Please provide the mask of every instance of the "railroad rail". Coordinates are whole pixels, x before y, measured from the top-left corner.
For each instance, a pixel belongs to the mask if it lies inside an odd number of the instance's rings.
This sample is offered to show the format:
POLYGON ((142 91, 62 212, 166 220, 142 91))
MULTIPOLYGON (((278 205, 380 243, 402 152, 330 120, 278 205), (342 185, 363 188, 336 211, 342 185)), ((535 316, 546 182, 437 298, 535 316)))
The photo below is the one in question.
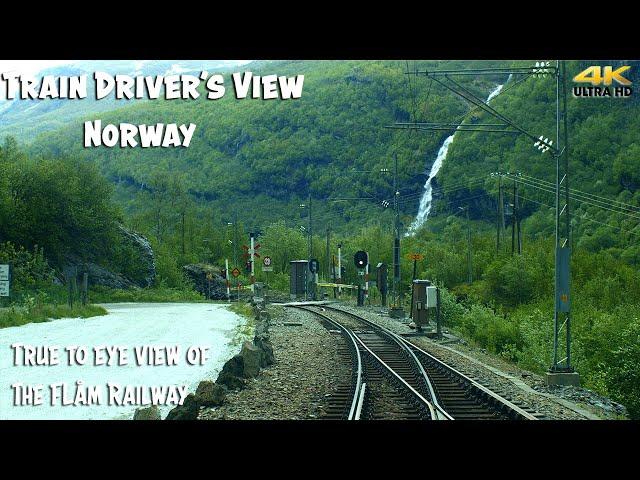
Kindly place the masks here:
POLYGON ((362 418, 378 419, 387 418, 438 420, 451 418, 434 400, 434 391, 424 370, 413 352, 402 342, 393 336, 381 331, 377 332, 354 330, 335 318, 335 314, 322 311, 326 306, 289 305, 292 307, 307 311, 321 318, 329 328, 339 332, 345 340, 345 345, 338 351, 342 358, 349 357, 352 364, 352 383, 350 389, 343 385, 339 385, 336 393, 332 395, 325 417, 355 420, 362 418))
POLYGON ((389 407, 393 402, 399 403, 400 415, 391 418, 402 418, 444 420, 477 420, 481 419, 512 420, 537 420, 539 415, 512 402, 482 385, 413 343, 388 329, 357 314, 327 305, 297 305, 293 307, 313 313, 324 320, 331 328, 341 333, 349 347, 342 355, 351 357, 354 366, 352 370, 352 384, 347 395, 344 385, 330 404, 326 417, 349 419, 370 418, 385 418, 384 412, 376 411, 376 403, 389 407), (392 391, 382 385, 384 378, 394 386, 392 391))

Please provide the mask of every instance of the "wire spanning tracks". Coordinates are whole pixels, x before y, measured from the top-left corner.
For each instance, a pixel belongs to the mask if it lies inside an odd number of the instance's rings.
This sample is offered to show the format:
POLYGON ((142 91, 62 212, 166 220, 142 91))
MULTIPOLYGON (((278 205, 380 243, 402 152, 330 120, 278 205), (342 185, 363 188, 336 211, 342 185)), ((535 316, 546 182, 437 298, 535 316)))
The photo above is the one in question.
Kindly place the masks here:
POLYGON ((353 330, 338 311, 326 310, 322 307, 296 306, 320 317, 328 328, 341 333, 344 341, 339 350, 340 357, 352 365, 352 377, 350 385, 339 385, 336 393, 331 395, 325 417, 340 419, 435 419, 446 418, 446 414, 433 406, 428 380, 416 357, 404 344, 385 332, 368 329, 353 330))
POLYGON ((436 412, 436 418, 464 420, 473 419, 535 420, 541 416, 530 410, 517 405, 485 387, 404 338, 377 324, 358 315, 334 307, 324 306, 325 312, 339 316, 344 324, 356 329, 358 325, 366 327, 366 332, 356 331, 357 337, 385 356, 390 344, 383 345, 379 339, 383 337, 393 338, 398 344, 402 344, 411 357, 420 365, 418 369, 422 377, 419 379, 415 369, 407 369, 406 364, 395 364, 391 358, 388 362, 392 368, 417 390, 425 393, 436 412), (427 390, 420 388, 422 379, 427 390))

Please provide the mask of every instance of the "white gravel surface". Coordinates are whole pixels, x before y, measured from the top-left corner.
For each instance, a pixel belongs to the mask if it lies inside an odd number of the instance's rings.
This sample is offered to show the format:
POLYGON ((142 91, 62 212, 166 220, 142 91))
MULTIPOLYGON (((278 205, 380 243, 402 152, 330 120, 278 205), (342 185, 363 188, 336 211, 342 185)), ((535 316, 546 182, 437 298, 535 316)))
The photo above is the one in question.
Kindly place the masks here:
MULTIPOLYGON (((202 379, 214 379, 225 361, 235 353, 230 344, 238 326, 246 320, 221 305, 207 303, 187 304, 145 304, 124 303, 104 305, 109 315, 82 319, 64 319, 0 329, 0 419, 131 419, 137 406, 48 406, 49 394, 45 394, 45 404, 38 406, 14 406, 11 385, 16 382, 47 385, 56 382, 66 382, 74 387, 77 380, 83 380, 85 385, 104 385, 109 381, 125 385, 159 386, 164 385, 185 385, 191 393, 202 379), (14 343, 57 346, 61 349, 70 345, 101 346, 127 346, 131 350, 129 366, 66 366, 66 355, 61 357, 59 366, 13 366, 13 353, 9 345, 14 343), (142 345, 179 346, 182 353, 178 366, 136 366, 133 360, 133 347, 142 345), (209 358, 204 365, 189 366, 184 360, 184 353, 191 346, 209 347, 209 358)), ((160 407, 163 418, 173 406, 169 405, 160 407)))

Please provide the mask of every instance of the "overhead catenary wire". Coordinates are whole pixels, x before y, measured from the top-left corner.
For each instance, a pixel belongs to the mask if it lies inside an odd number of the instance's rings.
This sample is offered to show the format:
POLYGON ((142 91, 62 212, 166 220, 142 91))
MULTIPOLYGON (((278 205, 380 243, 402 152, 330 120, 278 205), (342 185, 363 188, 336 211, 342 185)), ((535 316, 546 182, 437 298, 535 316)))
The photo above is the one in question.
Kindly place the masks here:
MULTIPOLYGON (((581 203, 622 215, 632 218, 640 220, 640 215, 635 215, 629 212, 614 209, 607 205, 603 205, 599 203, 594 203, 594 202, 581 197, 579 195, 570 193, 570 198, 581 203)), ((549 186, 541 183, 536 183, 536 181, 529 180, 517 177, 514 177, 518 183, 550 193, 555 194, 555 189, 550 188, 549 186)))
MULTIPOLYGON (((617 229, 635 235, 640 236, 640 232, 635 232, 631 230, 618 226, 612 225, 608 223, 602 222, 586 216, 585 214, 579 216, 579 218, 584 219, 591 222, 617 229)), ((550 205, 546 203, 535 200, 519 195, 519 198, 539 205, 546 206, 551 209, 555 209, 555 206, 550 205)))
MULTIPOLYGON (((579 195, 586 197, 593 197, 594 202, 596 200, 608 203, 609 204, 616 204, 620 205, 620 208, 625 208, 631 211, 640 213, 640 206, 636 206, 626 203, 615 200, 602 196, 579 190, 574 188, 569 188, 570 192, 574 192, 579 195)), ((543 183, 551 185, 555 187, 553 183, 545 180, 523 174, 518 175, 523 177, 543 183)))

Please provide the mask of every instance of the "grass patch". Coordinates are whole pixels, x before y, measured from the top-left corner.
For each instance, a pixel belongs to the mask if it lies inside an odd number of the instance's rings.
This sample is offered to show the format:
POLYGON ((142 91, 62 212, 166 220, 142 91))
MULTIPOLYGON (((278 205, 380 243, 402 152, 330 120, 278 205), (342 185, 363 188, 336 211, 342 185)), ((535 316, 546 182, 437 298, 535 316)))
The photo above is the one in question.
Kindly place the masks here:
POLYGON ((0 328, 4 328, 23 325, 29 323, 39 323, 48 321, 52 319, 67 318, 85 318, 107 314, 107 310, 100 306, 91 304, 85 305, 78 304, 71 308, 67 305, 47 304, 42 304, 30 308, 13 306, 0 311, 0 328))
POLYGON ((159 287, 123 290, 119 289, 113 289, 97 286, 90 290, 89 296, 92 302, 103 303, 138 302, 156 303, 171 302, 205 302, 206 300, 203 295, 193 290, 164 287, 159 287))
POLYGON ((230 343, 234 347, 240 346, 243 342, 252 340, 255 331, 256 321, 251 304, 247 302, 242 302, 238 303, 227 304, 229 309, 238 315, 245 318, 245 322, 236 327, 233 338, 230 343))

